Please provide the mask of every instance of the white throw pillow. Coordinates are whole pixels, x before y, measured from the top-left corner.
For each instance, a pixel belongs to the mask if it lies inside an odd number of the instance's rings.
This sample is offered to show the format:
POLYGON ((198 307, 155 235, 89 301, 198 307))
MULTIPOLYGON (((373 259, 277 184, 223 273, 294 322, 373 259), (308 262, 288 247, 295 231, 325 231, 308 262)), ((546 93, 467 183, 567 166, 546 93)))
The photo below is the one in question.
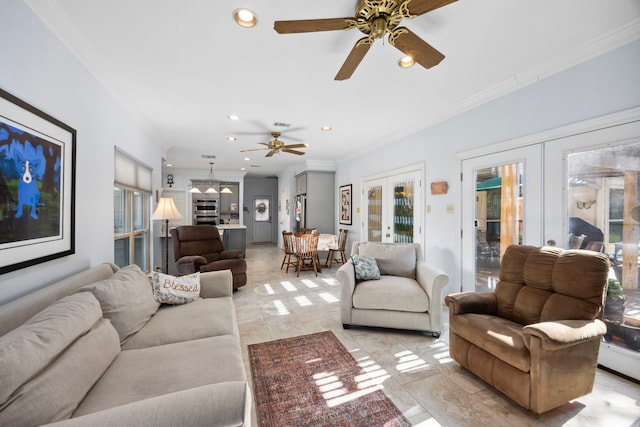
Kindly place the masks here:
POLYGON ((200 297, 200 273, 198 272, 192 274, 177 277, 157 272, 151 273, 151 281, 155 300, 160 303, 171 304, 173 305, 184 304, 198 300, 200 297))

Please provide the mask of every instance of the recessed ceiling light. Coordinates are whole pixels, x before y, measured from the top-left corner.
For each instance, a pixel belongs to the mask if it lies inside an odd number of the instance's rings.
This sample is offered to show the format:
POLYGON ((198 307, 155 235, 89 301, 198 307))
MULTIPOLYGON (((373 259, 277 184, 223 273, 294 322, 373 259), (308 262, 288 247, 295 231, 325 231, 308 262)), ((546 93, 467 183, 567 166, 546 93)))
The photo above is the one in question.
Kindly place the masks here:
POLYGON ((248 157, 245 157, 244 159, 245 161, 249 161, 252 160, 248 157))
POLYGON ((168 167, 172 167, 172 164, 170 163, 166 163, 165 166, 168 167))
POLYGON ((330 131, 333 129, 329 126, 324 126, 320 128, 322 129, 320 130, 325 131, 330 131))
POLYGON ((403 68, 407 68, 412 66, 415 64, 415 60, 410 56, 405 56, 399 60, 399 66, 403 68))
POLYGON ((230 120, 236 121, 240 119, 240 117, 236 115, 229 115, 226 117, 230 120))
POLYGON ((243 167, 239 169, 242 171, 245 171, 246 169, 247 168, 243 167))
POLYGON ((236 9, 233 13, 234 21, 239 25, 243 27, 249 28, 254 27, 257 23, 257 18, 256 14, 252 11, 248 9, 240 8, 242 9, 236 9))
POLYGON ((226 140, 232 141, 236 141, 237 139, 236 137, 230 136, 226 138, 228 139, 226 140))

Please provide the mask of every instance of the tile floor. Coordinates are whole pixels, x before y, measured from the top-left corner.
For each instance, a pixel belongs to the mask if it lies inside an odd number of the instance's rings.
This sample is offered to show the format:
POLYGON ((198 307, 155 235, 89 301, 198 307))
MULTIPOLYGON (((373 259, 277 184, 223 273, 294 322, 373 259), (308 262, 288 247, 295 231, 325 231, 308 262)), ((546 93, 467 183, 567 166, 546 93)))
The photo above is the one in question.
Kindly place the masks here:
POLYGON ((325 270, 315 278, 313 271, 301 272, 299 279, 291 269, 288 274, 280 269, 283 252, 273 245, 249 245, 247 252, 249 283, 237 291, 234 296, 247 373, 250 374, 247 345, 272 340, 327 330, 331 330, 360 363, 367 376, 362 386, 381 387, 413 425, 420 426, 629 426, 640 427, 640 385, 631 382, 601 370, 597 371, 594 392, 540 416, 535 416, 524 410, 460 367, 448 354, 446 325, 443 333, 439 339, 413 332, 363 328, 343 329, 340 319, 340 286, 334 275, 338 266, 325 270))

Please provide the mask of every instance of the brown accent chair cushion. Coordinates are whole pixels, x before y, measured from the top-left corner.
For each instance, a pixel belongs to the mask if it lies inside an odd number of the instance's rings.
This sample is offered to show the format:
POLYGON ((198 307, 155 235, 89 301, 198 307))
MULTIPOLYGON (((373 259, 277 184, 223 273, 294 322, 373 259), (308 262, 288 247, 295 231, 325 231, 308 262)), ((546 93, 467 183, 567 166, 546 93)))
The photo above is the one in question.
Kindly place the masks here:
POLYGON ((242 250, 225 250, 224 246, 217 227, 210 225, 191 225, 177 227, 171 230, 177 274, 182 275, 198 272, 204 272, 224 270, 231 270, 233 278, 233 290, 247 284, 246 264, 242 250))
POLYGON ((445 301, 449 308, 450 328, 450 354, 453 359, 525 408, 535 413, 543 413, 592 391, 601 337, 606 333, 606 325, 601 321, 610 262, 604 254, 585 250, 564 250, 556 248, 512 245, 508 247, 501 261, 499 280, 493 293, 464 292, 447 296, 445 301))

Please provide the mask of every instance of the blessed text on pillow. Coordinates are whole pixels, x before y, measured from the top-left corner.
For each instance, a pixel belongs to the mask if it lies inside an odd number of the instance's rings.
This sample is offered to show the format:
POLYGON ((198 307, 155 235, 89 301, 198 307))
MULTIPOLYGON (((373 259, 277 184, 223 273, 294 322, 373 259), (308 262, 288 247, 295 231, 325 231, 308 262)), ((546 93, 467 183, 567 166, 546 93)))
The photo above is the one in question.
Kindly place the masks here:
POLYGON ((200 272, 188 275, 178 277, 156 272, 151 273, 151 281, 155 300, 160 303, 170 304, 175 305, 188 303, 200 299, 200 272))

